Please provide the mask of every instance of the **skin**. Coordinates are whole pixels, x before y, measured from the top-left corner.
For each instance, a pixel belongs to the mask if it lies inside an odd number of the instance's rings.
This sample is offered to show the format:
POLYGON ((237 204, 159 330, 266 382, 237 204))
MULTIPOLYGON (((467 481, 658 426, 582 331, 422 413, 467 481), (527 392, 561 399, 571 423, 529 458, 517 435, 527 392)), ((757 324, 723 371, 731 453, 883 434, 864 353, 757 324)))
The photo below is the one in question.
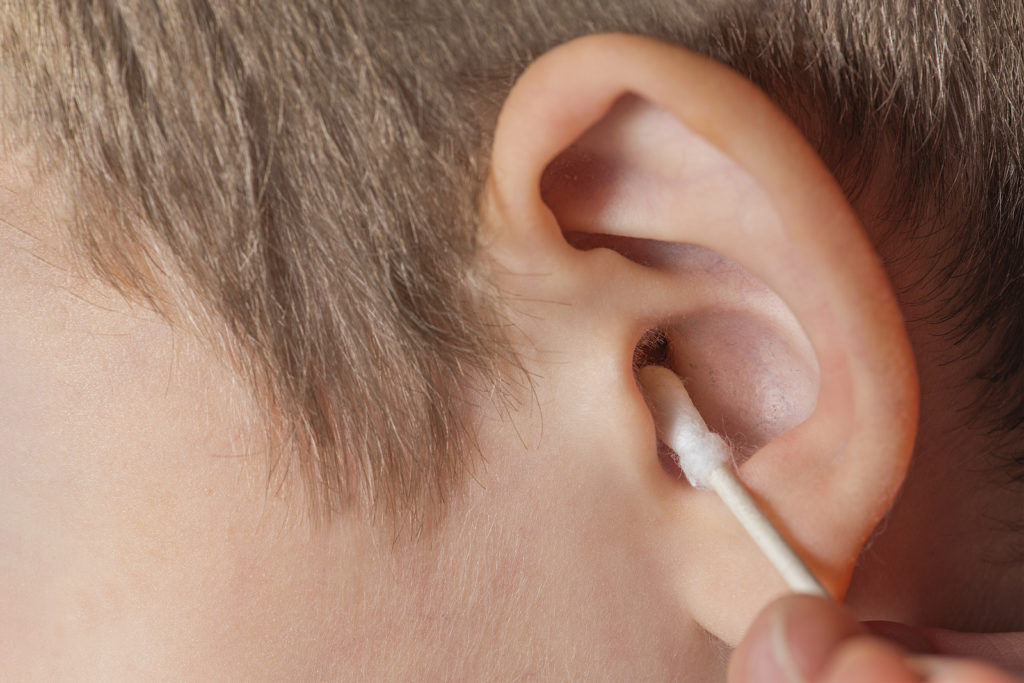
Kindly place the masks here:
MULTIPOLYGON (((882 623, 863 624, 847 609, 837 603, 807 595, 791 595, 776 601, 760 614, 730 659, 728 677, 729 683, 792 683, 796 681, 819 681, 823 683, 838 683, 862 681, 958 683, 1012 683, 1021 679, 1010 671, 1020 672, 1024 659, 1005 636, 974 634, 968 638, 1003 642, 997 657, 1004 670, 978 658, 961 657, 947 647, 942 655, 941 637, 934 629, 919 629, 882 623)), ((963 634, 955 634, 963 640, 969 639, 963 634)))
POLYGON ((910 634, 909 629, 901 634, 903 641, 898 643, 876 637, 868 626, 856 620, 850 612, 836 603, 809 596, 788 596, 769 606, 756 620, 731 660, 728 675, 729 682, 790 683, 797 681, 819 681, 823 683, 855 683, 859 681, 884 681, 888 683, 919 683, 923 681, 954 683, 1012 683, 1019 678, 984 662, 948 656, 938 656, 926 645, 929 638, 923 630, 910 634))
POLYGON ((1002 538, 971 500, 1002 501, 1002 490, 957 463, 944 430, 951 422, 938 395, 966 369, 941 365, 926 327, 904 334, 902 315, 872 246, 871 204, 849 207, 796 129, 750 86, 699 57, 649 41, 608 36, 576 42, 541 60, 522 79, 501 114, 483 212, 485 244, 532 384, 508 410, 481 399, 474 415, 482 457, 441 522, 418 535, 398 535, 353 513, 317 530, 304 522, 302 491, 288 478, 268 488, 257 400, 236 376, 215 343, 120 297, 81 268, 65 236, 70 203, 59 182, 29 173, 31 154, 5 157, 0 173, 0 677, 95 679, 481 679, 724 680, 728 655, 761 610, 786 589, 712 496, 691 490, 658 456, 651 418, 632 377, 633 346, 650 326, 667 326, 677 371, 691 374, 711 424, 734 425, 750 456, 740 474, 838 597, 847 592, 859 616, 970 627, 958 593, 965 576, 987 576, 973 603, 1004 630, 1024 627, 1016 566, 992 569, 959 546, 916 541, 951 497, 966 501, 956 518, 957 543, 997 544, 1002 538), (549 162, 578 141, 577 150, 610 163, 607 183, 569 183, 569 179, 602 177, 592 166, 540 180, 549 162), (905 483, 916 427, 917 358, 924 408, 915 462, 905 483), (889 524, 857 566, 863 544, 886 512, 889 524), (573 249, 569 241, 590 239, 614 249, 573 249), (625 90, 647 96, 608 111, 625 90), (747 216, 748 233, 729 234, 736 216, 747 216), (955 570, 920 578, 929 562, 955 570), (831 216, 833 232, 818 230, 820 216, 831 216), (606 126, 606 135, 586 137, 593 125, 606 126), (578 88, 569 100, 556 84, 578 88), (783 269, 773 256, 794 255, 783 269))

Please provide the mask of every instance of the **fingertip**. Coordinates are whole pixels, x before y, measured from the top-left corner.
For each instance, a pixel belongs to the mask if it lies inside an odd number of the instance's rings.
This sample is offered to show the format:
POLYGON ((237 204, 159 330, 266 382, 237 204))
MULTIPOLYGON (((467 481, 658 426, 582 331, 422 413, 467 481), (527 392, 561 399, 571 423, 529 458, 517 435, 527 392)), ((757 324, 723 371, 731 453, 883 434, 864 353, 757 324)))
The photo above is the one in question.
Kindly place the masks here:
POLYGON ((856 637, 843 644, 825 669, 819 680, 823 683, 863 683, 867 681, 875 681, 889 683, 920 683, 926 679, 908 665, 904 652, 895 646, 879 639, 868 637, 856 637))
POLYGON ((851 637, 865 633, 864 629, 855 618, 840 605, 825 599, 807 595, 790 595, 782 598, 768 606, 755 620, 746 636, 737 648, 730 662, 728 680, 732 683, 800 683, 814 680, 824 670, 829 659, 840 643, 851 637))
POLYGON ((920 675, 920 680, 926 680, 932 683, 1021 683, 1022 679, 980 661, 926 655, 907 658, 907 666, 920 675))

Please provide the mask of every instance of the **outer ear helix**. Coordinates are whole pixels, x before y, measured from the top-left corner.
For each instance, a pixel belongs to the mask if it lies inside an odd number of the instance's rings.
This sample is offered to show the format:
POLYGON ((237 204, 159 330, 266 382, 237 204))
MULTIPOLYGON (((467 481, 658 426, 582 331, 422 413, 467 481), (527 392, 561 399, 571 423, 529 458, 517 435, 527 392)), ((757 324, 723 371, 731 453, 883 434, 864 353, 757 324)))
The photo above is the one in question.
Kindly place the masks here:
MULTIPOLYGON (((548 253, 563 255, 568 248, 560 226, 541 196, 541 177, 549 163, 603 118, 623 96, 634 96, 666 112, 731 161, 756 185, 775 221, 760 223, 755 230, 741 223, 724 224, 711 231, 698 222, 635 225, 623 236, 704 246, 736 262, 774 290, 792 312, 809 339, 821 373, 817 406, 809 419, 766 445, 741 467, 742 478, 834 595, 843 595, 860 548, 888 508, 901 483, 912 451, 917 421, 917 381, 913 357, 898 305, 881 263, 841 190, 800 132, 761 91, 730 69, 679 47, 633 35, 588 36, 555 49, 529 67, 510 94, 496 127, 487 200, 504 230, 496 239, 515 253, 517 244, 544 244, 548 253)), ((750 548, 730 544, 717 556, 687 558, 687 573, 708 579, 683 592, 707 627, 727 640, 736 640, 746 620, 723 620, 696 603, 714 603, 715 591, 706 588, 737 572, 749 556, 750 548)), ((687 543, 695 548, 723 544, 707 530, 733 527, 714 500, 696 495, 684 499, 696 518, 707 520, 704 532, 696 528, 687 543)), ((749 571, 728 589, 769 599, 762 578, 749 571)))
MULTIPOLYGON (((877 256, 838 186, 801 134, 762 92, 730 69, 679 47, 635 35, 589 36, 558 47, 531 65, 514 87, 499 118, 494 144, 490 190, 509 226, 529 226, 530 236, 510 237, 565 245, 558 225, 539 196, 541 175, 551 160, 601 118, 624 94, 636 95, 669 112, 747 171, 760 185, 778 213, 777 232, 745 233, 740 229, 712 232, 668 226, 662 233, 632 236, 700 244, 732 259, 763 280, 786 302, 802 325, 814 349, 822 372, 819 408, 809 422, 840 419, 876 427, 861 435, 862 442, 845 445, 877 463, 873 474, 900 481, 913 441, 917 415, 916 379, 913 358, 896 301, 877 256)), ((859 490, 852 496, 875 508, 878 519, 888 507, 888 498, 878 496, 876 476, 860 477, 838 459, 828 469, 859 490)), ((747 476, 758 477, 756 462, 747 463, 747 476)))

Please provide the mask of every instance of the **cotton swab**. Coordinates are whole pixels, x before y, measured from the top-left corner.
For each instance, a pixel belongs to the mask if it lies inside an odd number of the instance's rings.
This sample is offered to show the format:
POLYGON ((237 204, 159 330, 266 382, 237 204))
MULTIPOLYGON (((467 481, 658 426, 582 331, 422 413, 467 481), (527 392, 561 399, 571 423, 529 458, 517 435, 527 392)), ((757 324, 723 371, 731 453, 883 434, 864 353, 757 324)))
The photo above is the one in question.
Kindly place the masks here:
POLYGON ((692 486, 715 491, 765 555, 776 568, 793 591, 829 597, 826 590, 759 508, 733 470, 728 446, 720 436, 710 431, 692 402, 680 378, 666 367, 651 365, 639 369, 638 377, 654 417, 659 438, 673 450, 679 466, 692 486))

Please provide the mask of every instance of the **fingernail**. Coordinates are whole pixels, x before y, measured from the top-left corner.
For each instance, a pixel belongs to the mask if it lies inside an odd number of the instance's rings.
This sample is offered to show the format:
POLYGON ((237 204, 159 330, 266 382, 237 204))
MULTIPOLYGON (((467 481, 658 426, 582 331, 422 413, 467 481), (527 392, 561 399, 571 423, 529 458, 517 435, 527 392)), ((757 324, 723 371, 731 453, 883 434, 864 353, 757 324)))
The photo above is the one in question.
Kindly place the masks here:
POLYGON ((778 668, 790 683, 805 683, 806 679, 795 663, 794 658, 790 650, 789 639, 790 622, 789 615, 792 609, 785 609, 776 613, 772 624, 771 635, 772 653, 778 668))
POLYGON ((915 654, 932 654, 934 649, 928 639, 915 628, 902 623, 886 621, 872 621, 864 623, 873 633, 894 642, 915 654))
POLYGON ((956 665, 949 660, 942 657, 930 655, 918 655, 905 658, 906 667, 924 681, 966 680, 966 677, 956 676, 956 665))
POLYGON ((850 634, 850 627, 837 619, 828 606, 824 606, 815 600, 792 601, 777 614, 772 627, 772 650, 779 668, 791 683, 808 683, 815 680, 823 672, 832 653, 842 639, 850 634))

